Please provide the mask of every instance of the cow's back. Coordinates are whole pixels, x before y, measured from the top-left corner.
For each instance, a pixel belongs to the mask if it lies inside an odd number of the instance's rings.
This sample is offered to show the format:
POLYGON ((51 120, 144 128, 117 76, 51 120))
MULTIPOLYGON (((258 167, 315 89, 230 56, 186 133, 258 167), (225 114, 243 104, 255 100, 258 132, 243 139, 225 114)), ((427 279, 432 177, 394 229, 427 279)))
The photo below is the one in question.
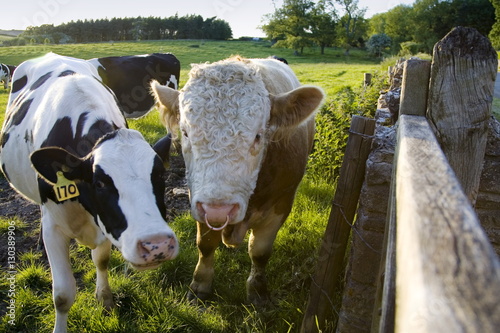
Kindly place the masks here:
POLYGON ((100 79, 96 69, 91 65, 80 59, 65 56, 63 61, 59 55, 53 53, 49 53, 44 56, 26 61, 20 64, 15 70, 12 79, 12 89, 8 101, 8 107, 17 97, 21 91, 25 91, 31 87, 38 81, 39 83, 43 81, 47 78, 46 74, 58 72, 58 76, 66 70, 73 72, 89 75, 100 79))
POLYGON ((152 54, 96 58, 88 60, 88 63, 92 65, 97 71, 103 82, 115 93, 120 106, 126 118, 135 118, 142 117, 151 110, 154 105, 154 98, 149 92, 150 81, 153 79, 174 89, 178 88, 180 72, 180 62, 172 53, 154 53, 152 54))

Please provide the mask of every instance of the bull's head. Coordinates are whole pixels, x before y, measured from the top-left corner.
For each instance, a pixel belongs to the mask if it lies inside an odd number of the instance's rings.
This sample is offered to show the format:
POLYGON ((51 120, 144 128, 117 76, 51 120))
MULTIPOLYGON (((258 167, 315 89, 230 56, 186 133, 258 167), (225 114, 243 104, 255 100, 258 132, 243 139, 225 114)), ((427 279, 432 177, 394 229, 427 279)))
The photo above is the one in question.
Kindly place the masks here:
POLYGON ((317 87, 303 86, 284 93, 274 95, 270 93, 257 68, 241 61, 224 61, 210 65, 206 64, 193 66, 189 80, 180 92, 153 82, 152 89, 161 107, 162 116, 168 128, 175 134, 179 128, 182 135, 182 148, 187 170, 187 178, 191 199, 191 212, 194 218, 215 230, 220 230, 228 224, 236 224, 244 219, 250 198, 255 188, 262 163, 265 157, 268 145, 278 140, 286 140, 286 133, 309 120, 323 99, 323 92, 317 87))

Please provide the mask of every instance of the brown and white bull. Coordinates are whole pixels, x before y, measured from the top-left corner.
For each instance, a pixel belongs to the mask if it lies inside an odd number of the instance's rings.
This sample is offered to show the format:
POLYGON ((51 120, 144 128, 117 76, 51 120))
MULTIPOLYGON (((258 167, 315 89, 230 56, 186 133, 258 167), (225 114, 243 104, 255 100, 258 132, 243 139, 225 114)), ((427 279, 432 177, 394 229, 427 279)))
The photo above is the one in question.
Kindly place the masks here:
POLYGON ((265 271, 278 230, 290 213, 297 187, 303 176, 308 156, 313 144, 315 111, 323 101, 324 95, 320 88, 312 86, 301 86, 293 71, 285 64, 274 59, 244 59, 235 57, 211 64, 193 65, 189 75, 189 80, 180 92, 152 82, 152 90, 165 112, 162 116, 171 132, 176 134, 178 125, 182 134, 182 150, 186 165, 187 180, 190 192, 191 214, 198 222, 197 244, 199 251, 199 258, 190 287, 196 298, 205 299, 210 295, 214 276, 214 253, 221 240, 228 246, 237 246, 242 242, 248 230, 252 229, 247 248, 253 265, 247 283, 247 296, 249 301, 258 305, 268 300, 265 271))

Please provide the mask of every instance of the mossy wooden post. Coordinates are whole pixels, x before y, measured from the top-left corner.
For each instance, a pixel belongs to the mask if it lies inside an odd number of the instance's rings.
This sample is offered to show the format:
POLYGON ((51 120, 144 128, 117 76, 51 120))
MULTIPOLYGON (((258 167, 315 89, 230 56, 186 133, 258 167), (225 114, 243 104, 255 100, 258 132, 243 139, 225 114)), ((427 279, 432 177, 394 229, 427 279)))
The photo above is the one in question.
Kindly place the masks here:
POLYGON ((369 154, 375 126, 375 120, 357 116, 353 116, 348 140, 329 219, 319 253, 316 269, 313 275, 308 303, 300 332, 307 333, 317 332, 324 327, 327 314, 333 312, 332 303, 335 292, 339 286, 340 277, 344 267, 344 260, 346 248, 364 177, 366 160, 369 154))
POLYGON ((486 146, 488 126, 488 122, 491 112, 495 80, 497 75, 498 57, 489 40, 473 28, 457 27, 435 45, 432 64, 427 116, 434 127, 434 131, 442 149, 470 201, 474 207, 477 196, 480 177, 486 146))

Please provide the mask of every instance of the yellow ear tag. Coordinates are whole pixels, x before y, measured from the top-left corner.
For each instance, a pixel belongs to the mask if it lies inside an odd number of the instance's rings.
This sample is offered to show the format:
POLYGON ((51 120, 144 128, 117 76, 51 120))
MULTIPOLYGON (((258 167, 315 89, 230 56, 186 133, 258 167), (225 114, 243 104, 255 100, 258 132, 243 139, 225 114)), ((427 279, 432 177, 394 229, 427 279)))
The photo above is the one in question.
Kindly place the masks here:
POLYGON ((57 183, 53 187, 55 193, 58 201, 61 202, 79 196, 79 192, 75 182, 67 179, 61 171, 57 171, 57 183))

